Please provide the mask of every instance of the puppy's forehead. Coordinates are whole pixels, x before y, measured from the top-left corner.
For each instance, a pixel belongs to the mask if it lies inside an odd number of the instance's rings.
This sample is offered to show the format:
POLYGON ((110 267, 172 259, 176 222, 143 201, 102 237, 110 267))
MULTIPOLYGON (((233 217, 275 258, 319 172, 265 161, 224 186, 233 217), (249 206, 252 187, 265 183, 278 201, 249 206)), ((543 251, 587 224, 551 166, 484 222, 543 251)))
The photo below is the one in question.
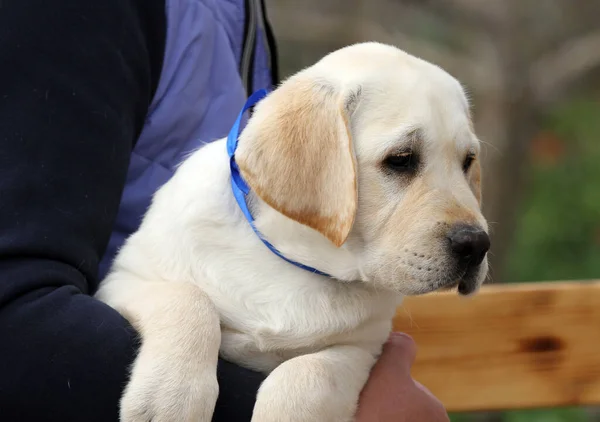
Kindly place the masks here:
POLYGON ((374 77, 366 82, 359 108, 356 116, 357 120, 356 130, 361 138, 370 140, 368 148, 387 149, 403 143, 421 141, 423 147, 455 147, 458 151, 477 147, 477 142, 471 128, 469 107, 465 93, 457 80, 442 70, 428 63, 416 61, 413 65, 400 65, 393 69, 386 69, 379 72, 379 77, 374 77))
POLYGON ((393 46, 370 42, 346 47, 328 55, 313 67, 317 75, 346 90, 360 89, 361 94, 353 120, 358 142, 355 146, 357 154, 380 155, 390 148, 399 147, 403 143, 415 141, 414 132, 420 130, 425 146, 437 151, 444 147, 447 154, 454 148, 456 154, 464 154, 465 149, 478 149, 478 143, 472 129, 469 106, 463 87, 454 77, 438 66, 411 55, 393 46))

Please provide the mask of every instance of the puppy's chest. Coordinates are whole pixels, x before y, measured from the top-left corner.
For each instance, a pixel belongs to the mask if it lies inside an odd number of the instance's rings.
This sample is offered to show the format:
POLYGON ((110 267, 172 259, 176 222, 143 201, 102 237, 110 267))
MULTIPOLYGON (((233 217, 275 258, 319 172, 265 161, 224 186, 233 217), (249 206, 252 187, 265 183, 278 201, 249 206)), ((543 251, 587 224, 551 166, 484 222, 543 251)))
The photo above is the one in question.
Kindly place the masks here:
POLYGON ((391 330, 391 318, 369 321, 361 326, 342 332, 326 330, 310 333, 298 331, 294 332, 275 332, 268 329, 251 333, 240 332, 223 325, 220 352, 221 356, 230 361, 251 369, 268 373, 284 362, 295 357, 318 352, 322 350, 336 345, 349 344, 360 347, 375 355, 380 352, 380 347, 391 330))
POLYGON ((354 344, 373 349, 373 353, 378 353, 378 348, 388 335, 391 328, 391 322, 398 299, 358 291, 349 293, 343 291, 338 294, 320 294, 313 292, 307 295, 298 294, 298 297, 277 298, 261 304, 246 300, 244 306, 240 303, 235 312, 230 309, 221 309, 222 333, 221 354, 228 359, 251 368, 268 372, 284 361, 296 356, 314 352, 338 344, 354 344))

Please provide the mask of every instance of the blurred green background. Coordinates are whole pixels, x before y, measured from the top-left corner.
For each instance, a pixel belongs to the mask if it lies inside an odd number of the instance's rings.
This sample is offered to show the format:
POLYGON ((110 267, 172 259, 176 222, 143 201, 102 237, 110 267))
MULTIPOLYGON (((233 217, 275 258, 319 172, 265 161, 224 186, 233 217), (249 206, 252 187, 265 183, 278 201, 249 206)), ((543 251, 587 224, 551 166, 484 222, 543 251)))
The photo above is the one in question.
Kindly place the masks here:
MULTIPOLYGON (((493 283, 600 279, 600 24, 600 0, 267 0, 267 8, 278 42, 282 78, 311 64, 332 50, 358 41, 378 41, 392 44, 443 67, 459 79, 468 91, 472 102, 476 129, 484 145, 484 211, 492 229, 491 277, 493 283)), ((600 421, 600 411, 595 408, 568 408, 452 415, 454 422, 583 422, 600 421)))
POLYGON ((544 124, 544 131, 532 140, 532 160, 526 176, 530 178, 527 194, 519 206, 518 218, 511 249, 508 254, 507 271, 507 280, 516 281, 587 279, 600 278, 600 103, 592 97, 576 99, 558 107, 548 115, 544 124))
MULTIPOLYGON (((543 122, 543 130, 531 142, 531 164, 524 176, 529 178, 527 192, 519 206, 514 238, 507 257, 506 278, 512 282, 530 282, 550 280, 583 280, 600 278, 600 102, 594 100, 592 95, 567 102, 551 112, 543 122)), ((600 421, 600 413, 594 409, 569 408, 504 412, 493 419, 505 422, 583 422, 600 421)), ((468 422, 490 420, 490 415, 452 415, 452 422, 468 422)))

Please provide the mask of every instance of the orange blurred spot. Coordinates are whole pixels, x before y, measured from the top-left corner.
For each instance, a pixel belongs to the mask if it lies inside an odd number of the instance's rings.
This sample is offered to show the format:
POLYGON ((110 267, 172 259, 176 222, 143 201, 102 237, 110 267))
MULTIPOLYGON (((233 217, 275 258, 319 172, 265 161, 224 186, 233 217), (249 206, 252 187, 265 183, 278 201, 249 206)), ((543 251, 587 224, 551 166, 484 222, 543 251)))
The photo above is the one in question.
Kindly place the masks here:
POLYGON ((599 227, 595 229, 594 234, 594 241, 596 245, 600 245, 600 227, 599 227))
POLYGON ((532 140, 531 145, 531 151, 532 157, 535 163, 547 165, 556 165, 565 154, 565 150, 564 141, 555 134, 547 131, 539 132, 532 140))

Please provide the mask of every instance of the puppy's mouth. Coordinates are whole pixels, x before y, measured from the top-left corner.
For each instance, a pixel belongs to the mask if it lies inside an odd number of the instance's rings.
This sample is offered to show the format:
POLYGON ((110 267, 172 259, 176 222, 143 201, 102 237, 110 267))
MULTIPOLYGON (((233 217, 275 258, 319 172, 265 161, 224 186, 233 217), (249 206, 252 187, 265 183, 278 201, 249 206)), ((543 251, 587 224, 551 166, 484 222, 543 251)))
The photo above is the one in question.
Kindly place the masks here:
POLYGON ((452 278, 450 282, 444 283, 441 287, 436 290, 440 291, 451 291, 456 289, 459 295, 464 296, 470 295, 475 292, 478 288, 478 280, 479 266, 473 268, 466 271, 462 271, 458 276, 452 278))
POLYGON ((452 291, 456 289, 459 295, 466 296, 471 294, 475 292, 477 288, 476 284, 474 283, 467 282, 463 280, 460 280, 440 288, 438 291, 452 291))

